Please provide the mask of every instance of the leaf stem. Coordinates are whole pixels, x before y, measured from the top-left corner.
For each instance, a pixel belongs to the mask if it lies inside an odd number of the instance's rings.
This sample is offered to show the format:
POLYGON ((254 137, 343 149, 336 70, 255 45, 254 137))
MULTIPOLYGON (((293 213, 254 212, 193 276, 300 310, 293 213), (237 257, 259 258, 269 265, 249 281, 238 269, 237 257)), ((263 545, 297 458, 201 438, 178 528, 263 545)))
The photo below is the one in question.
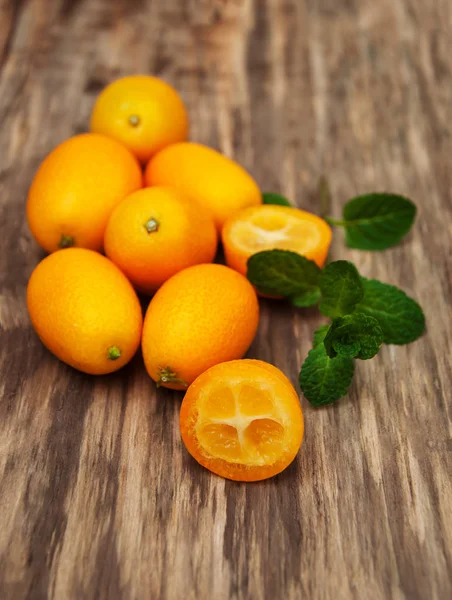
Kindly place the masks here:
POLYGON ((335 218, 326 216, 324 218, 327 223, 331 225, 340 227, 344 227, 348 225, 348 222, 344 220, 336 219, 335 218))
POLYGON ((318 192, 320 204, 320 216, 325 217, 331 209, 331 194, 327 177, 324 175, 322 175, 319 180, 318 185, 318 192))

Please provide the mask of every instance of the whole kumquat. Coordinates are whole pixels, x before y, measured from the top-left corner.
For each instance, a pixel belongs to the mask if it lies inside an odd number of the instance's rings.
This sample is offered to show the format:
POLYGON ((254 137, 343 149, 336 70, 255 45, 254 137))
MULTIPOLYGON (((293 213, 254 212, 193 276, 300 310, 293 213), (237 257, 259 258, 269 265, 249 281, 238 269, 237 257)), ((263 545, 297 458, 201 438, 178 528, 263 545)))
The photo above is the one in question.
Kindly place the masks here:
POLYGON ((102 251, 104 232, 108 219, 113 209, 125 196, 142 187, 142 172, 135 158, 126 148, 116 141, 104 136, 95 134, 82 134, 68 139, 53 150, 41 164, 32 182, 27 201, 27 216, 30 229, 40 246, 48 252, 73 246, 87 248, 98 251, 102 251))
POLYGON ((191 267, 178 273, 164 283, 152 299, 147 310, 143 329, 142 346, 145 365, 150 376, 158 385, 183 390, 199 375, 208 368, 218 363, 243 357, 258 330, 259 308, 256 293, 247 279, 232 269, 218 264, 204 264, 191 267))
POLYGON ((51 254, 38 264, 30 278, 27 290, 27 305, 32 324, 44 345, 62 361, 81 371, 91 374, 106 374, 117 370, 130 361, 139 346, 142 327, 142 316, 141 307, 133 287, 124 275, 109 259, 93 251, 77 248, 69 248, 51 254))
POLYGON ((226 220, 240 210, 247 207, 261 204, 262 198, 261 193, 256 183, 243 167, 215 150, 200 144, 187 142, 172 145, 167 147, 150 160, 145 170, 145 181, 148 186, 161 185, 169 185, 179 189, 195 201, 211 214, 219 231, 226 220))
POLYGON ((217 246, 217 233, 211 217, 201 208, 186 198, 182 192, 168 187, 156 187, 139 190, 123 200, 112 213, 106 228, 104 244, 106 253, 113 262, 122 270, 137 289, 145 293, 151 293, 160 287, 170 277, 183 269, 196 264, 211 262, 214 258, 217 246))
POLYGON ((174 88, 159 78, 147 75, 131 75, 114 81, 105 88, 98 97, 93 109, 91 117, 91 131, 107 135, 121 142, 142 162, 148 161, 151 156, 166 146, 186 139, 188 134, 188 117, 183 101, 174 88))

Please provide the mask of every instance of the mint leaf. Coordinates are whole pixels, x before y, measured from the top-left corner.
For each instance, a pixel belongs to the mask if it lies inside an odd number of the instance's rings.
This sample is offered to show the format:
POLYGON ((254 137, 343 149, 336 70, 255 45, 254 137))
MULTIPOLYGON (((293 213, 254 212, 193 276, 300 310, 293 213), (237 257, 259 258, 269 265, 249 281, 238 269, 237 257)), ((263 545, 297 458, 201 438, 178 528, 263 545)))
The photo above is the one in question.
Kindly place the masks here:
POLYGON ((363 298, 363 288, 360 276, 356 268, 351 262, 340 260, 331 263, 324 268, 319 279, 319 284, 322 295, 322 300, 319 307, 321 313, 333 319, 353 312, 357 303, 363 298))
POLYGON ((355 309, 355 313, 362 313, 373 317, 378 321, 383 333, 383 341, 387 344, 406 344, 412 342, 423 334, 425 327, 425 316, 419 304, 397 287, 374 280, 361 278, 364 290, 364 296, 355 309))
POLYGON ((263 204, 277 205, 286 206, 292 206, 291 204, 286 198, 279 194, 273 193, 264 193, 263 192, 262 197, 263 204))
POLYGON ((321 293, 319 288, 312 288, 312 290, 308 290, 299 294, 289 296, 290 301, 293 305, 302 308, 317 305, 321 298, 321 293))
POLYGON ((346 230, 346 242, 348 247, 365 250, 382 250, 395 245, 409 232, 416 216, 416 207, 412 201, 402 196, 385 193, 374 193, 357 197, 349 201, 345 206, 343 212, 343 220, 327 218, 328 222, 333 225, 343 226, 346 230))
POLYGON ((339 356, 331 358, 327 355, 324 344, 320 344, 310 350, 307 357, 302 366, 299 379, 301 389, 308 400, 313 406, 317 407, 334 402, 346 393, 353 377, 354 369, 354 361, 350 358, 339 356))
POLYGON ((313 341, 313 346, 314 348, 323 343, 325 337, 329 329, 329 325, 326 324, 321 326, 314 332, 313 341))
POLYGON ((345 357, 356 358, 364 360, 370 359, 378 353, 380 347, 383 342, 383 333, 377 320, 362 313, 355 313, 336 319, 332 324, 324 340, 324 345, 327 353, 330 358, 334 358, 338 355, 345 357))
POLYGON ((251 283, 262 293, 275 296, 282 296, 289 299, 294 304, 301 307, 312 306, 320 300, 320 291, 318 284, 320 269, 314 262, 294 252, 283 250, 269 250, 254 254, 248 260, 247 267, 247 276, 251 283))

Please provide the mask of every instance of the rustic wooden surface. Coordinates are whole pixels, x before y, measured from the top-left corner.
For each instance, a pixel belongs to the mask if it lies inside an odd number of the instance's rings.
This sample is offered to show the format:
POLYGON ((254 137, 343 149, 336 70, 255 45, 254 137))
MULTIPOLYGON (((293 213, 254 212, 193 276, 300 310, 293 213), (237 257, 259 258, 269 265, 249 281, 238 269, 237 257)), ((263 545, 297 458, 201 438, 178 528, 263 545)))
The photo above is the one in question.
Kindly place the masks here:
MULTIPOLYGON (((451 421, 452 145, 452 5, 450 0, 134 0, 0 0, 0 87, 1 335, 0 358, 0 595, 2 599, 298 599, 444 599, 452 597, 452 425, 451 421), (407 347, 385 347, 375 360, 360 363, 350 395, 335 406, 316 411, 302 398, 306 421, 306 438, 296 462, 278 478, 250 486, 225 481, 200 468, 182 447, 178 430, 179 394, 157 390, 146 375, 140 357, 114 376, 91 378, 62 365, 43 348, 30 327, 25 304, 25 283, 41 255, 27 228, 23 214, 27 188, 40 161, 59 142, 85 128, 97 92, 113 78, 135 72, 152 72, 176 85, 187 103, 192 121, 191 138, 215 146, 245 164, 265 190, 283 191, 305 209, 319 210, 316 186, 320 174, 328 174, 333 194, 333 215, 339 215, 343 202, 357 193, 376 190, 396 191, 413 197, 421 209, 415 230, 400 247, 378 254, 346 250, 341 231, 336 234, 331 256, 353 260, 364 274, 397 284, 419 300, 427 314, 428 332, 422 339, 407 347)), ((263 301, 261 327, 249 355, 272 361, 295 381, 319 320, 317 314, 263 301)))

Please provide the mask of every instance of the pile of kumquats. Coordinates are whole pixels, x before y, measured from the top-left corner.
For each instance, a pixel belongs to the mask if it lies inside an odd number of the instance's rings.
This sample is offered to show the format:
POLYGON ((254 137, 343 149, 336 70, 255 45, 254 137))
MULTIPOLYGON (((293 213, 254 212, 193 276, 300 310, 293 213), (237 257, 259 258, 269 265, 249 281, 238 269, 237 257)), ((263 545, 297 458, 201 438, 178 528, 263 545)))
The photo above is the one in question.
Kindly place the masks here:
MULTIPOLYGON (((266 203, 256 182, 240 165, 211 148, 188 141, 188 118, 183 102, 175 90, 160 79, 145 75, 126 77, 109 84, 98 97, 91 116, 90 132, 72 137, 55 148, 41 164, 33 180, 27 202, 27 218, 32 233, 39 245, 50 254, 35 267, 28 284, 27 301, 31 323, 45 346, 64 363, 91 375, 113 373, 131 360, 141 343, 146 370, 157 385, 185 392, 180 414, 181 437, 190 454, 202 465, 221 476, 242 481, 261 480, 281 472, 293 461, 300 447, 305 429, 298 395, 288 378, 278 368, 260 360, 242 359, 256 334, 259 320, 257 289, 265 295, 277 295, 247 279, 247 262, 256 253, 276 249, 303 256, 319 273, 328 253, 332 231, 325 220, 295 207, 266 203), (227 265, 213 263, 221 240, 227 265), (151 297, 144 319, 137 293, 151 297)), ((315 296, 315 288, 302 288, 315 296)))

